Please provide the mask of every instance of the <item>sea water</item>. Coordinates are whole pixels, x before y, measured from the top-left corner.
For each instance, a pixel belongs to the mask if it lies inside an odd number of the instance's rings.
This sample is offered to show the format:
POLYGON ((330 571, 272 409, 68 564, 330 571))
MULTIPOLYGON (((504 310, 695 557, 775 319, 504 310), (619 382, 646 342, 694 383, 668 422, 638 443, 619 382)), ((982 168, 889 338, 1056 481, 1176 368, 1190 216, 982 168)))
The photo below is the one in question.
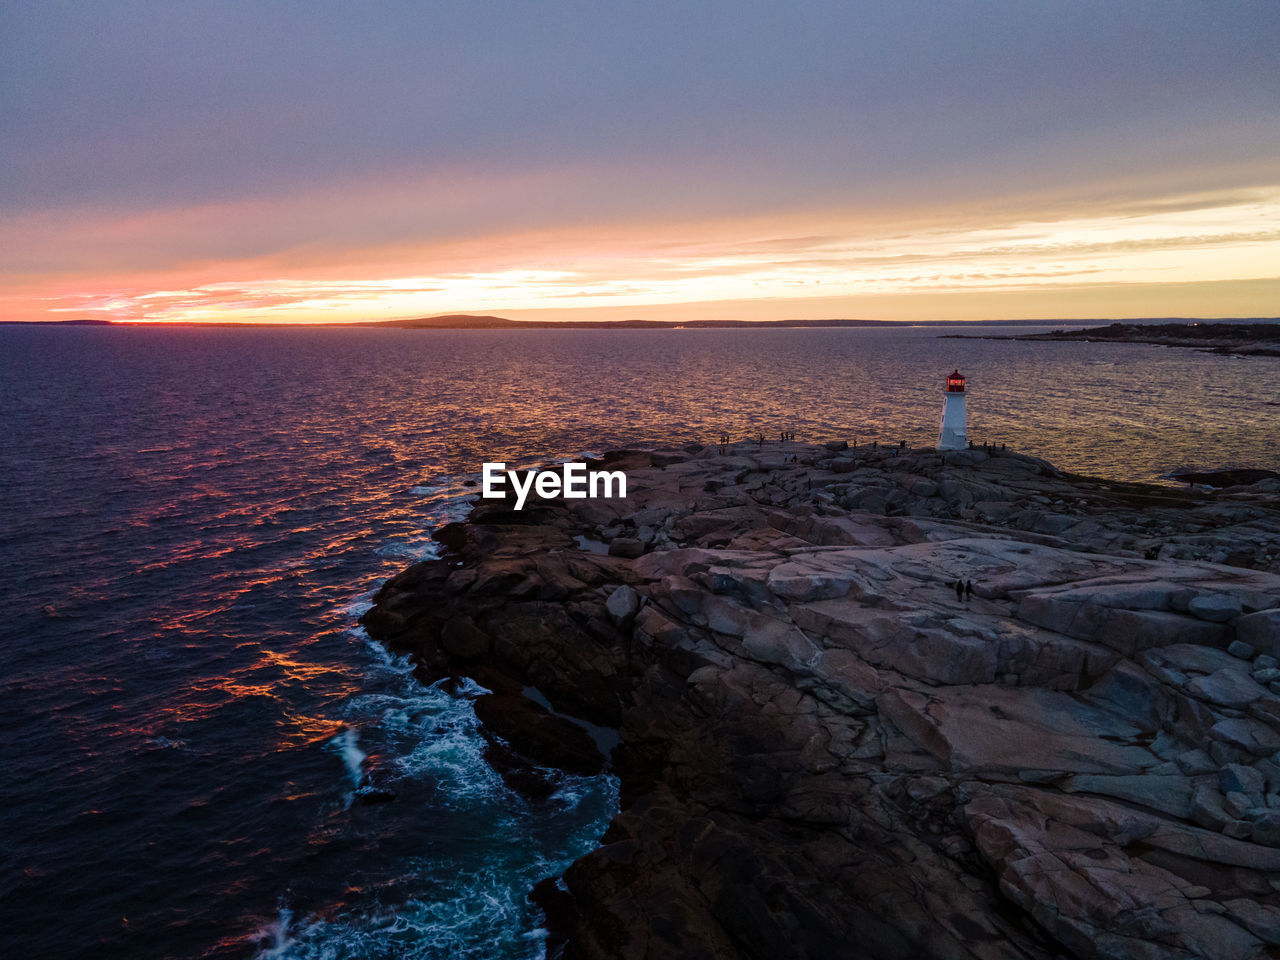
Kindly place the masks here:
POLYGON ((938 340, 944 329, 407 331, 358 329, 98 328, 0 327, 0 724, 7 749, 0 786, 0 929, 11 957, 541 957, 542 919, 525 894, 595 845, 618 805, 613 777, 563 777, 550 798, 533 802, 509 791, 487 765, 471 702, 481 689, 426 687, 357 624, 381 580, 434 551, 431 528, 465 515, 482 462, 549 463, 616 446, 681 444, 793 432, 801 439, 934 443, 945 375, 957 367, 969 378, 969 436, 1047 458, 1070 471, 1150 481, 1179 468, 1280 467, 1280 363, 1140 345, 938 340), (354 795, 366 776, 396 792, 393 803, 361 805, 354 795))

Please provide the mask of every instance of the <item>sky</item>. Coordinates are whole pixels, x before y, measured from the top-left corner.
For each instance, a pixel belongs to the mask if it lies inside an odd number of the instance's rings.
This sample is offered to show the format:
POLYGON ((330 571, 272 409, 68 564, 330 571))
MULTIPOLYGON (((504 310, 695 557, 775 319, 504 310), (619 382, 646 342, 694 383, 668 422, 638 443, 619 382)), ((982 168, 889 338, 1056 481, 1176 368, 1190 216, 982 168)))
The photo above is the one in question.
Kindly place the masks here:
POLYGON ((915 320, 1175 316, 1280 316, 1280 5, 1276 0, 893 0, 815 0, 351 2, 79 2, 0 0, 0 319, 283 322, 363 321, 466 312, 532 320, 857 318, 915 320))

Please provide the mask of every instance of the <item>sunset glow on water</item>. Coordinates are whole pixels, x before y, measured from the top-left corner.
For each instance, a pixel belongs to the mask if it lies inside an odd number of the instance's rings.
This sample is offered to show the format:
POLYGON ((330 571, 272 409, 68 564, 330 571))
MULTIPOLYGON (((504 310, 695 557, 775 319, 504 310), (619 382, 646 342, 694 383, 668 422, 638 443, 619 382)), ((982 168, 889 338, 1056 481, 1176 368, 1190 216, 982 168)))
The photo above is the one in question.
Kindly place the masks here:
POLYGON ((620 445, 683 443, 793 430, 800 439, 933 443, 946 374, 958 365, 968 377, 970 436, 1049 458, 1064 468, 1122 479, 1154 479, 1171 468, 1226 465, 1280 467, 1273 439, 1280 372, 1275 363, 1139 345, 941 340, 937 328, 834 330, 477 331, 0 329, 5 423, 3 616, 6 627, 0 709, 15 751, 0 796, 7 813, 5 903, 23 955, 95 956, 328 956, 539 956, 538 919, 524 893, 590 847, 612 815, 616 789, 610 779, 568 779, 553 800, 536 804, 509 792, 485 762, 467 697, 423 687, 354 625, 380 580, 432 551, 429 529, 464 513, 483 459, 532 464, 620 445), (357 769, 395 786, 395 804, 351 806, 353 756, 357 769))

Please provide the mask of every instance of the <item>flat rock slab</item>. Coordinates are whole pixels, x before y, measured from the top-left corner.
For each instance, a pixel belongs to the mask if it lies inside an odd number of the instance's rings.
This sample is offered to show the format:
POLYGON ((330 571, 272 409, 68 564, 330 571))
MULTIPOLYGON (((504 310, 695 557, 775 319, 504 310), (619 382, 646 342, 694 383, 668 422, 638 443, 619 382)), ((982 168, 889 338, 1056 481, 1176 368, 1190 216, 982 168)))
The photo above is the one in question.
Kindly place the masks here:
POLYGON ((876 702, 883 716, 957 775, 972 775, 977 771, 1014 777, 1035 771, 1059 774, 1139 774, 1161 762, 1139 741, 1150 732, 1120 721, 1113 715, 1070 694, 1042 689, 980 686, 939 688, 925 693, 899 689, 883 694, 876 702))

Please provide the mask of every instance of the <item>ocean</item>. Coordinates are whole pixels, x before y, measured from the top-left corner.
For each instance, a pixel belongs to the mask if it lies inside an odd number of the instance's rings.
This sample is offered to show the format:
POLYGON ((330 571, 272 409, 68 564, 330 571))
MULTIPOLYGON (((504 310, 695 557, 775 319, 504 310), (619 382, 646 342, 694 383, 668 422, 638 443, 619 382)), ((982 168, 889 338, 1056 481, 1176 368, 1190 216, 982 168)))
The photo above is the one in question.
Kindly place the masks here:
POLYGON ((540 917, 525 892, 595 845, 619 803, 613 777, 562 777, 554 795, 534 802, 510 792, 486 765, 467 686, 453 692, 419 683, 410 663, 373 644, 357 624, 381 580, 433 552, 430 530, 465 514, 482 461, 524 464, 577 457, 612 447, 670 445, 796 432, 798 439, 934 443, 945 375, 957 368, 969 378, 969 436, 1049 459, 1066 470, 1116 479, 1159 481, 1174 470, 1280 466, 1280 362, 1142 345, 938 339, 943 328, 456 331, 332 328, 306 329, 19 327, 0 327, 0 721, 8 751, 0 784, 0 928, 10 957, 538 958, 544 954, 540 917), (394 803, 361 805, 353 792, 366 774, 396 790, 394 803))

